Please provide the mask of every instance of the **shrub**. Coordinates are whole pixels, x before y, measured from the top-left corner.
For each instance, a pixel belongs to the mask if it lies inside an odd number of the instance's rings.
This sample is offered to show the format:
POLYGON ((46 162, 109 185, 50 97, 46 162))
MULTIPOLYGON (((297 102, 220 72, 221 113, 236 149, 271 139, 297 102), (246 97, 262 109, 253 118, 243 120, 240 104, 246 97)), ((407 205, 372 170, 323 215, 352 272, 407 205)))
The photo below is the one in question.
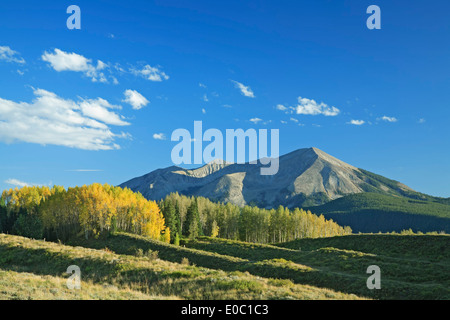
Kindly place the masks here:
POLYGON ((158 259, 159 252, 158 251, 154 251, 150 249, 149 249, 146 254, 147 258, 148 258, 153 261, 154 260, 158 259))
POLYGON ((218 287, 224 290, 234 290, 244 291, 261 292, 263 289, 263 284, 255 281, 247 280, 233 280, 231 281, 220 281, 217 283, 218 287))
POLYGON ((144 255, 143 249, 139 248, 138 248, 135 253, 135 256, 138 257, 143 257, 144 255))
POLYGON ((294 286, 294 284, 291 280, 287 279, 269 279, 268 283, 271 285, 279 287, 289 287, 294 286))

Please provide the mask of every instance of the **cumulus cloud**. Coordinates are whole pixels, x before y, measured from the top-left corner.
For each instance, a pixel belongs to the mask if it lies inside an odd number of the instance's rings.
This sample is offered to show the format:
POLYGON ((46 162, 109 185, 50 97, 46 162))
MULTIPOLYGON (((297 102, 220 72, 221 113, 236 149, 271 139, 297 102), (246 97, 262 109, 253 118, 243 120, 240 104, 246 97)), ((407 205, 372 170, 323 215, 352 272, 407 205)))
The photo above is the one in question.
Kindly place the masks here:
POLYGON ((236 85, 234 86, 240 90, 242 95, 247 96, 245 97, 255 98, 254 92, 253 92, 249 86, 245 86, 245 85, 239 82, 232 80, 231 81, 236 85))
POLYGON ((333 106, 329 106, 322 102, 319 105, 315 100, 306 98, 298 97, 298 104, 294 111, 298 114, 313 115, 336 116, 340 113, 339 109, 333 106))
POLYGON ((13 50, 8 46, 0 46, 0 61, 2 60, 8 62, 12 62, 22 64, 26 63, 25 62, 25 60, 21 57, 20 57, 19 53, 13 50))
POLYGON ((133 107, 134 110, 139 110, 147 105, 149 102, 144 96, 135 90, 134 90, 129 89, 124 92, 125 98, 123 101, 129 104, 133 107))
POLYGON ((281 104, 278 104, 276 107, 276 109, 282 111, 286 111, 288 108, 285 106, 281 104))
POLYGON ((125 126, 130 124, 122 120, 121 116, 116 113, 110 111, 110 109, 121 109, 120 106, 111 105, 107 100, 100 98, 95 99, 82 100, 79 104, 79 106, 83 115, 100 121, 106 124, 118 126, 125 126))
POLYGON ((106 76, 101 70, 108 68, 108 65, 103 62, 98 60, 96 65, 93 64, 91 59, 89 59, 81 55, 74 53, 68 53, 56 48, 53 53, 46 52, 41 56, 42 60, 48 62, 53 69, 58 72, 67 71, 80 72, 91 79, 94 82, 108 82, 106 76))
POLYGON ((258 124, 257 123, 262 121, 262 119, 258 118, 253 118, 248 121, 250 121, 254 123, 254 124, 258 124))
POLYGON ((166 140, 166 136, 162 133, 155 133, 154 135, 153 133, 153 138, 156 140, 166 140))
POLYGON ((120 126, 130 125, 121 116, 112 110, 122 108, 112 105, 107 101, 101 98, 93 99, 80 99, 76 101, 62 98, 51 92, 41 89, 34 89, 35 98, 31 103, 23 102, 17 102, 0 98, 0 141, 11 143, 19 141, 44 145, 55 145, 88 150, 103 150, 120 149, 119 145, 114 142, 117 138, 125 138, 130 136, 126 133, 116 134, 111 131, 109 125, 120 126))
POLYGON ((348 124, 357 125, 355 126, 360 126, 366 123, 365 122, 364 120, 350 120, 352 121, 348 122, 348 124))
POLYGON ((397 122, 398 120, 397 118, 393 117, 383 116, 383 117, 376 119, 379 120, 380 120, 393 123, 393 122, 397 122))
POLYGON ((164 80, 168 80, 169 76, 165 73, 159 69, 161 67, 151 67, 150 65, 146 65, 141 69, 131 68, 130 71, 135 75, 140 76, 148 80, 156 82, 160 82, 164 80))

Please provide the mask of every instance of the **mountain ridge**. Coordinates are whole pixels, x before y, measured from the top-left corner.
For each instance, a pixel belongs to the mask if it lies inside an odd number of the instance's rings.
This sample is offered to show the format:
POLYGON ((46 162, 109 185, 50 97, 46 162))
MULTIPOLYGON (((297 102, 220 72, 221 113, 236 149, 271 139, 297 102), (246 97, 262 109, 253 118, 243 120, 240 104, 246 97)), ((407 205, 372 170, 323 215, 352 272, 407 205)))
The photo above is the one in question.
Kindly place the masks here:
POLYGON ((271 208, 280 205, 291 207, 318 206, 350 194, 369 192, 375 192, 396 195, 412 194, 420 199, 420 194, 399 182, 374 174, 346 163, 332 156, 317 148, 312 147, 295 150, 279 157, 279 172, 272 176, 261 176, 259 170, 262 165, 259 161, 255 164, 243 164, 229 163, 222 160, 216 160, 195 169, 186 169, 176 166, 156 170, 144 175, 130 180, 120 185, 142 193, 146 198, 153 200, 160 200, 170 193, 175 192, 191 196, 203 196, 217 201, 230 202, 237 205, 242 206, 251 204, 266 208, 271 208))

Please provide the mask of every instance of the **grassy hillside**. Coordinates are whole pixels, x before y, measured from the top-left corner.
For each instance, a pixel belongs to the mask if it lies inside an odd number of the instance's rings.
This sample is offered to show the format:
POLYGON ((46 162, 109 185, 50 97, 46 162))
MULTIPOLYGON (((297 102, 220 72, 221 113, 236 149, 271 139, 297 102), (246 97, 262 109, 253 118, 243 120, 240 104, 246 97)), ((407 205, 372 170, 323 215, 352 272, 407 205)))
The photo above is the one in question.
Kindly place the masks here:
POLYGON ((368 192, 370 193, 353 194, 330 202, 321 206, 306 208, 317 214, 323 214, 328 219, 332 219, 341 225, 347 225, 351 227, 354 232, 384 232, 399 231, 410 228, 414 231, 420 231, 424 232, 435 231, 444 231, 450 234, 450 205, 444 203, 433 198, 429 197, 424 200, 413 199, 401 196, 395 196, 368 192))
MULTIPOLYGON (((0 299, 244 299, 355 299, 357 296, 305 285, 300 285, 287 281, 257 277, 248 273, 235 271, 231 272, 222 271, 220 267, 213 269, 193 265, 182 258, 201 256, 201 252, 190 249, 184 249, 158 241, 148 240, 148 246, 144 246, 146 237, 138 236, 129 236, 125 234, 107 239, 91 240, 88 244, 99 246, 99 249, 76 247, 15 236, 0 234, 0 299), (82 284, 81 290, 68 290, 65 285, 67 275, 65 271, 69 265, 77 265, 81 268, 82 284), (148 247, 166 249, 161 251, 161 260, 153 251, 148 251, 148 247), (104 245, 113 248, 117 247, 117 251, 127 250, 128 254, 118 254, 104 245), (175 253, 177 263, 166 261, 175 259, 164 259, 175 253)), ((205 256, 215 257, 216 261, 230 261, 238 262, 242 259, 204 252, 205 256)))
POLYGON ((281 279, 289 279, 295 283, 307 284, 341 291, 378 299, 450 299, 450 279, 448 275, 450 271, 450 237, 425 235, 420 236, 382 235, 356 235, 328 238, 315 240, 311 239, 299 240, 277 246, 262 245, 224 240, 204 238, 200 241, 188 243, 189 247, 248 260, 249 262, 245 267, 250 273, 262 276, 274 276, 281 279), (368 290, 366 286, 367 276, 366 272, 369 265, 377 265, 382 269, 381 290, 368 290))
POLYGON ((38 275, 31 273, 0 270, 0 300, 27 300, 31 299, 36 300, 106 300, 136 300, 175 299, 174 297, 153 296, 129 289, 121 289, 112 285, 102 284, 94 284, 90 282, 83 282, 82 285, 83 290, 68 290, 66 283, 67 278, 45 275, 38 275))
POLYGON ((280 283, 288 285, 292 283, 324 288, 376 299, 450 299, 450 280, 448 276, 450 269, 450 260, 449 256, 450 236, 426 235, 421 236, 367 235, 344 236, 324 239, 324 243, 318 242, 316 246, 311 246, 312 240, 304 239, 278 246, 250 243, 203 237, 196 241, 185 242, 186 247, 177 247, 148 239, 144 237, 118 234, 105 239, 93 240, 78 240, 72 244, 95 248, 101 248, 105 246, 120 254, 129 254, 138 249, 159 251, 159 255, 162 259, 178 263, 184 257, 199 267, 225 270, 229 272, 247 272, 255 276, 280 279, 280 283), (380 266, 382 273, 382 290, 368 290, 366 284, 368 275, 366 273, 367 267, 374 264, 380 266), (406 248, 416 248, 416 256, 412 249, 406 250, 406 248), (358 249, 358 243, 366 245, 358 249), (390 252, 385 246, 391 246, 390 252))

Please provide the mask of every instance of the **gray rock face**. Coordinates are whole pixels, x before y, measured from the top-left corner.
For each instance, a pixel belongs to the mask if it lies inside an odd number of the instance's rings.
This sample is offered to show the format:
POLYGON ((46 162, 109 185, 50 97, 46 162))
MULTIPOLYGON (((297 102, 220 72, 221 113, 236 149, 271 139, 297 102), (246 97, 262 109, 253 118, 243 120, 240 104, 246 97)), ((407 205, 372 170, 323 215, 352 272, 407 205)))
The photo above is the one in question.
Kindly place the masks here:
POLYGON ((266 176, 260 175, 261 164, 232 164, 219 161, 215 161, 194 170, 189 170, 174 166, 164 169, 160 169, 126 182, 120 185, 142 193, 147 199, 158 200, 173 192, 177 192, 181 194, 207 197, 212 200, 228 202, 241 206, 249 204, 267 208, 276 207, 280 205, 291 207, 320 205, 349 194, 359 193, 375 189, 380 192, 396 194, 398 189, 411 190, 405 186, 395 181, 385 179, 390 182, 389 186, 379 181, 375 183, 363 171, 337 159, 316 148, 308 148, 294 151, 279 158, 279 170, 277 174, 272 176, 266 176))

